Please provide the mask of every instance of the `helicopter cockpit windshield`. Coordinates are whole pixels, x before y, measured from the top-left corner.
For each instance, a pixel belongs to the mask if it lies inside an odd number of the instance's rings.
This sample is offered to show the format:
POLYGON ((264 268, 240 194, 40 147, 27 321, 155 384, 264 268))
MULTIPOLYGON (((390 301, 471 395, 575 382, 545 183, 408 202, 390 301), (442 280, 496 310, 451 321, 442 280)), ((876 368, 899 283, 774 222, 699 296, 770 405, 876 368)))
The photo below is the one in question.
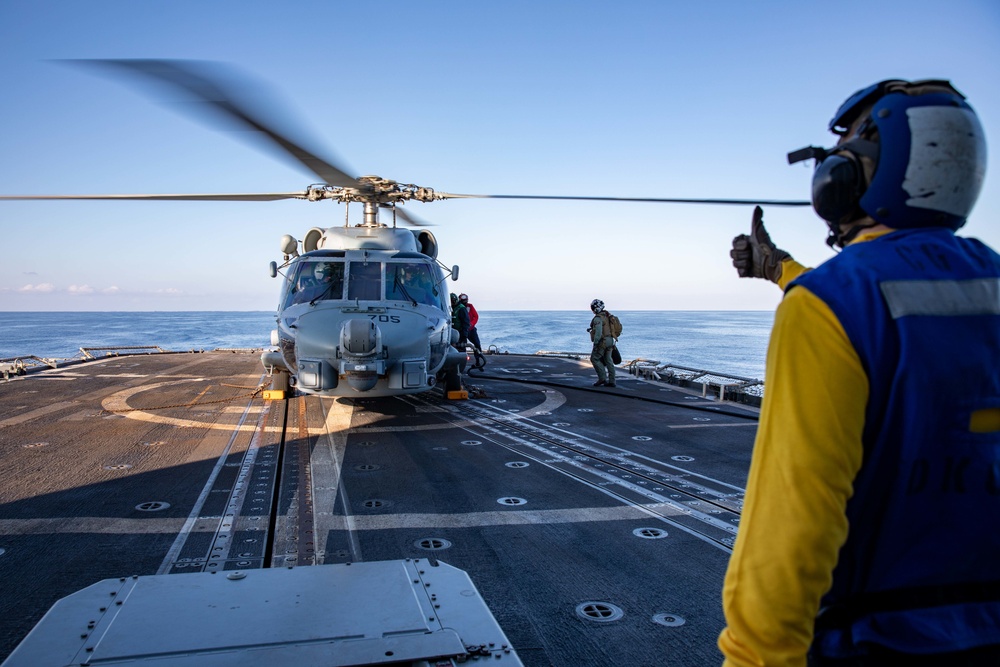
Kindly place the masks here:
POLYGON ((297 265, 295 274, 291 281, 292 285, 285 303, 285 307, 297 304, 321 300, 343 300, 345 266, 342 261, 319 260, 321 261, 303 261, 297 265))
POLYGON ((326 301, 391 301, 408 302, 413 305, 429 305, 444 311, 448 310, 447 301, 432 264, 410 259, 381 262, 377 261, 351 261, 339 258, 304 258, 297 263, 290 275, 287 290, 282 307, 287 308, 299 304, 326 301), (383 298, 383 282, 385 287, 383 298))
POLYGON ((394 262, 386 265, 386 296, 387 300, 409 301, 414 303, 431 305, 446 311, 441 298, 441 292, 427 264, 416 262, 394 262))
POLYGON ((348 292, 347 296, 348 300, 376 301, 381 299, 381 285, 382 263, 375 261, 352 261, 349 266, 348 279, 348 292))

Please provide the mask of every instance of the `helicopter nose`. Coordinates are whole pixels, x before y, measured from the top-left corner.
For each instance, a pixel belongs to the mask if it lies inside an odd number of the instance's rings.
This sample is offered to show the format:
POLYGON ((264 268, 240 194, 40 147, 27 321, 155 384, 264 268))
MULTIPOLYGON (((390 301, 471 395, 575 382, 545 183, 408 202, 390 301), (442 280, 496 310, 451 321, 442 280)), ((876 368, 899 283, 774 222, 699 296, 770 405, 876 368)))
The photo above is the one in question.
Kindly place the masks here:
POLYGON ((337 364, 337 355, 338 339, 336 333, 340 328, 342 317, 339 312, 330 310, 315 310, 299 317, 295 324, 295 354, 298 368, 297 379, 298 385, 307 390, 324 391, 336 388, 339 380, 337 364))

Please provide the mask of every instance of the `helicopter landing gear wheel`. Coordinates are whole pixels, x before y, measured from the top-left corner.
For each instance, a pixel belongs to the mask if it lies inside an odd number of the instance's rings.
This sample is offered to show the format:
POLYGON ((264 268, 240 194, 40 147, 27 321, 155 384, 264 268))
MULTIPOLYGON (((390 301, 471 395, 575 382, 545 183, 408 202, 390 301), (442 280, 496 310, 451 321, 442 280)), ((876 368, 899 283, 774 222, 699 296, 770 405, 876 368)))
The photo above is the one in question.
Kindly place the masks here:
POLYGON ((444 388, 445 392, 458 391, 462 390, 461 371, 456 367, 452 367, 445 371, 444 380, 445 378, 444 388))
POLYGON ((468 394, 463 385, 462 380, 462 374, 464 363, 460 366, 454 366, 443 371, 443 383, 440 385, 443 387, 444 397, 449 400, 460 399, 468 399, 468 394))
POLYGON ((284 392, 288 395, 290 384, 290 373, 285 370, 275 370, 272 375, 270 390, 284 392))

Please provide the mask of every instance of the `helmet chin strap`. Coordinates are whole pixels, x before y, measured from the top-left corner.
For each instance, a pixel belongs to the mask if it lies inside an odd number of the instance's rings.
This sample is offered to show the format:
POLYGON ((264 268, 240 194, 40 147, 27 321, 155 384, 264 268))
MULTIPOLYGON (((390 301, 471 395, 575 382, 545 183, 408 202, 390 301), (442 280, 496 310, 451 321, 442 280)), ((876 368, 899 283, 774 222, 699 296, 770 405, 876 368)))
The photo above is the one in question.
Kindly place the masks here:
POLYGON ((874 227, 880 223, 868 218, 862 218, 862 220, 869 220, 868 224, 860 221, 843 231, 842 226, 831 224, 829 225, 830 231, 825 243, 833 249, 843 248, 856 238, 863 230, 874 227))

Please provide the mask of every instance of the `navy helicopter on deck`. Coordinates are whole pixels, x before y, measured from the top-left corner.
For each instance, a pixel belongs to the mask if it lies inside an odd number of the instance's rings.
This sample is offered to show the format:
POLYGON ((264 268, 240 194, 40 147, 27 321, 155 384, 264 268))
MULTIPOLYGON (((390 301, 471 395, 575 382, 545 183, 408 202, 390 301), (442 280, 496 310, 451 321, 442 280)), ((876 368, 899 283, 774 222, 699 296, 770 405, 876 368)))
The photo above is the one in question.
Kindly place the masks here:
POLYGON ((272 390, 279 392, 292 387, 302 393, 329 396, 386 396, 422 392, 443 384, 446 393, 461 390, 461 373, 468 357, 456 347, 459 334, 451 327, 451 308, 444 280, 458 278, 458 266, 446 267, 437 260, 438 243, 428 230, 398 229, 397 218, 417 228, 428 225, 400 207, 411 199, 423 202, 460 198, 609 201, 794 206, 809 206, 809 201, 615 197, 592 196, 450 194, 374 176, 356 177, 289 138, 292 134, 261 113, 262 105, 248 101, 246 83, 235 84, 234 72, 221 70, 218 63, 169 60, 85 60, 69 62, 136 78, 141 83, 151 83, 175 99, 191 102, 278 148, 321 179, 321 183, 296 192, 244 194, 56 195, 0 196, 0 200, 53 199, 68 200, 269 201, 291 199, 363 204, 363 221, 353 226, 310 229, 300 241, 287 234, 281 239, 282 264, 271 262, 270 276, 283 278, 271 343, 276 349, 263 352, 261 361, 272 377, 272 390), (379 221, 380 210, 392 215, 391 225, 379 221))
MULTIPOLYGON (((288 378, 300 392, 325 395, 357 395, 382 396, 426 391, 445 378, 448 391, 460 390, 460 372, 466 354, 455 347, 459 336, 451 327, 450 300, 444 280, 458 278, 458 265, 444 272, 437 260, 437 242, 429 230, 413 231, 378 224, 376 204, 365 201, 365 221, 358 225, 309 230, 301 242, 286 234, 282 239, 283 264, 271 263, 272 278, 284 269, 281 295, 271 342, 278 350, 263 352, 262 362, 275 376, 272 387, 280 391, 288 378)), ((398 184, 375 177, 360 178, 373 189, 394 190, 398 184)), ((320 187, 321 195, 336 190, 320 187)), ((341 193, 350 198, 357 193, 341 193)))

